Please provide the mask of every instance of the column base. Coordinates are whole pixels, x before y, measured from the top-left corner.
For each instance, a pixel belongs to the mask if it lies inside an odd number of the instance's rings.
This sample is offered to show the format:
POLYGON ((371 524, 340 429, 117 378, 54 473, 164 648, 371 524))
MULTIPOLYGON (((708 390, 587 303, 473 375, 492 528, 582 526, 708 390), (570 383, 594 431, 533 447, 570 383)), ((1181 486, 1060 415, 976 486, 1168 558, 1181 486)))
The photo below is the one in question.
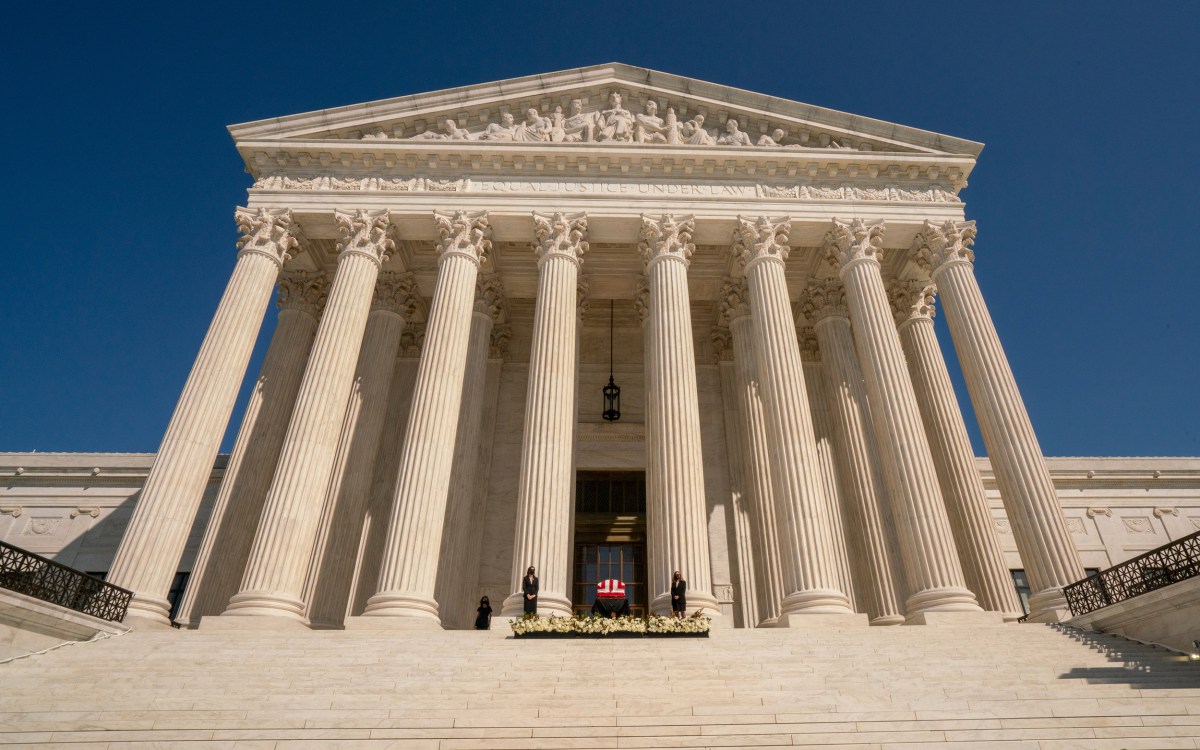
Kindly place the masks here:
POLYGON ((981 628, 1003 626, 1005 623, 1001 613, 981 611, 930 611, 914 613, 905 620, 904 625, 943 627, 958 627, 981 628))
POLYGON ((832 589, 810 589, 791 593, 786 596, 781 603, 782 615, 795 614, 812 614, 851 615, 855 614, 846 595, 840 591, 832 589))
POLYGON ((417 619, 431 621, 441 628, 440 614, 437 602, 433 599, 403 592, 388 591, 378 593, 370 598, 361 617, 347 619, 347 629, 350 629, 348 620, 365 618, 380 619, 417 619))
POLYGON ((922 590, 909 596, 905 603, 907 615, 906 622, 912 619, 916 614, 935 612, 983 612, 976 599, 974 593, 963 587, 947 586, 922 590))
POLYGON ((292 618, 273 615, 232 614, 227 613, 217 616, 205 616, 200 619, 199 630, 206 631, 296 631, 309 629, 307 623, 292 618))
POLYGON ((867 614, 853 613, 833 614, 803 611, 791 613, 786 613, 780 616, 776 623, 775 628, 804 629, 839 629, 850 628, 854 629, 868 627, 869 623, 867 614))
POLYGON ((1061 588, 1054 587, 1040 591, 1032 595, 1029 599, 1029 605, 1030 613, 1026 621, 1042 623, 1053 623, 1064 622, 1072 617, 1064 595, 1061 588))
POLYGON ((344 629, 348 631, 422 631, 427 632, 440 631, 444 629, 439 619, 434 618, 411 616, 374 616, 365 615, 349 617, 345 620, 344 629))
POLYGON ((896 626, 905 624, 906 620, 903 615, 883 615, 870 620, 870 625, 876 627, 896 626))
POLYGON ((140 594, 135 592, 129 604, 123 624, 136 629, 155 629, 172 628, 172 623, 169 617, 170 605, 167 600, 140 594))
POLYGON ((308 626, 308 620, 304 615, 305 605, 300 599, 262 591, 243 591, 232 597, 228 606, 221 616, 246 616, 285 619, 308 626))

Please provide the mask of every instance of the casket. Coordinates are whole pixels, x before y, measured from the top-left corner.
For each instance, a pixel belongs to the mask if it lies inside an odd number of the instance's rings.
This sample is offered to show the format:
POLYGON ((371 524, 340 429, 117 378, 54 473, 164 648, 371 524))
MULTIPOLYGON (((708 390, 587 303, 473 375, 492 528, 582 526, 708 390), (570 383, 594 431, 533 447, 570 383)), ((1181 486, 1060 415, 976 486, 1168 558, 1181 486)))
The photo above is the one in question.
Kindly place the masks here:
POLYGON ((597 583, 597 598, 608 599, 622 599, 626 597, 625 586, 619 579, 607 579, 597 583))

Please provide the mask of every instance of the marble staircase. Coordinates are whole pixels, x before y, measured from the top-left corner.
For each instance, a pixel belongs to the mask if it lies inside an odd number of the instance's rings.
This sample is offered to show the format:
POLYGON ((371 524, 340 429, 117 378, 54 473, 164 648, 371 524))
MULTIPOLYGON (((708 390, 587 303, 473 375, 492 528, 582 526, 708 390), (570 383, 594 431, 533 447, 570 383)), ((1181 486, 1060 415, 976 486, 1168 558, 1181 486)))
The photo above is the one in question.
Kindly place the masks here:
POLYGON ((1200 662, 1120 638, 1029 624, 974 629, 920 627, 802 630, 720 630, 709 639, 576 641, 508 639, 474 632, 266 631, 140 631, 110 640, 74 645, 0 666, 0 748, 263 748, 505 749, 830 746, 884 750, 931 747, 1057 750, 1114 748, 1200 748, 1200 662))

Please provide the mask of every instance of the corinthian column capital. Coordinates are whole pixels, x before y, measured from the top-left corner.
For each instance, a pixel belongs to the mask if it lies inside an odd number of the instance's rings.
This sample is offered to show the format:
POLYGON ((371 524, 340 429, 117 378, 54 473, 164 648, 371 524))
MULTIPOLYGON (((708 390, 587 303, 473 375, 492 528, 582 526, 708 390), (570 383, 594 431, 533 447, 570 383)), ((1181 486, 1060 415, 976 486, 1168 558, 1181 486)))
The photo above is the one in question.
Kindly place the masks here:
POLYGON ((388 272, 380 274, 375 287, 371 310, 384 310, 397 313, 410 322, 420 310, 420 300, 415 277, 411 272, 388 272))
POLYGON ((814 325, 828 318, 835 317, 849 319, 849 311, 847 305, 845 287, 839 279, 828 278, 811 281, 806 289, 802 291, 796 308, 814 325))
POLYGON ((732 362, 734 358, 733 338, 731 330, 725 324, 719 324, 713 328, 711 336, 713 347, 713 351, 717 362, 732 362))
POLYGON ((278 282, 279 292, 277 298, 277 307, 281 310, 298 310, 306 313, 315 318, 319 318, 326 302, 330 285, 327 275, 322 272, 288 271, 281 276, 278 282))
POLYGON ((717 301, 718 325, 728 327, 730 322, 749 315, 750 313, 748 284, 744 276, 742 277, 726 277, 718 293, 717 301))
POLYGON ((592 297, 590 293, 590 284, 589 280, 581 276, 577 281, 576 290, 576 311, 577 321, 582 321, 585 317, 590 308, 592 297))
POLYGON ((577 264, 581 263, 583 255, 588 251, 588 244, 586 240, 587 218, 585 212, 566 214, 561 212, 549 213, 533 212, 536 243, 534 248, 537 255, 539 264, 552 256, 558 256, 566 258, 577 264))
POLYGON ((756 262, 767 259, 777 260, 781 263, 787 259, 790 249, 788 243, 790 231, 790 218, 772 220, 766 216, 750 219, 738 216, 733 248, 735 255, 748 267, 756 262))
POLYGON ((935 297, 937 289, 933 282, 917 280, 892 280, 887 289, 893 313, 898 327, 913 321, 931 319, 936 315, 935 297))
POLYGON ((947 266, 957 264, 972 264, 974 257, 971 247, 977 232, 974 221, 955 222, 949 219, 940 225, 936 225, 927 220, 922 231, 917 234, 911 246, 911 253, 916 263, 932 277, 947 266))
POLYGON ((298 241, 293 234, 293 223, 291 209, 268 209, 264 208, 252 209, 239 207, 235 211, 235 220, 241 235, 236 244, 240 255, 257 254, 267 257, 281 268, 292 256, 298 245, 298 241))
POLYGON ((490 317, 494 324, 501 322, 506 318, 507 304, 504 287, 498 274, 480 275, 476 283, 476 292, 474 304, 474 312, 484 314, 490 317))
POLYGON ((467 212, 462 210, 453 212, 434 211, 434 216, 439 235, 439 263, 448 257, 457 255, 466 258, 478 267, 481 261, 491 250, 491 230, 487 211, 467 212))
POLYGON ((665 214, 658 218, 642 215, 642 226, 639 236, 639 250, 648 269, 652 265, 661 259, 672 259, 687 265, 695 247, 691 240, 694 232, 694 217, 690 215, 676 218, 673 214, 665 214))
POLYGON ((639 322, 644 324, 649 316, 649 286, 647 277, 641 274, 638 278, 633 301, 635 309, 639 322))
POLYGON ((339 235, 338 246, 339 255, 358 254, 368 258, 380 266, 394 249, 394 242, 387 234, 391 218, 386 210, 370 211, 363 209, 347 212, 335 209, 334 216, 339 235))
POLYGON ((841 273, 850 265, 856 262, 871 261, 878 263, 883 241, 884 224, 882 220, 868 222, 858 218, 847 222, 834 219, 831 228, 825 235, 823 248, 830 264, 841 273))
POLYGON ((806 363, 820 363, 822 359, 819 344, 819 340, 814 327, 810 326, 801 326, 797 328, 797 335, 800 351, 802 361, 806 363))

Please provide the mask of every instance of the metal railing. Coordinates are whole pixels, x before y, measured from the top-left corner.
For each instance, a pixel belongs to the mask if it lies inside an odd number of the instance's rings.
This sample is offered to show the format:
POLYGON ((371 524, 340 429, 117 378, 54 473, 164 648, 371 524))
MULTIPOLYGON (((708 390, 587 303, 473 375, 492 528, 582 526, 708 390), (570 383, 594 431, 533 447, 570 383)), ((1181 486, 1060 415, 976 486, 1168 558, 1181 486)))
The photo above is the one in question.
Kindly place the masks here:
POLYGON ((1078 616, 1140 595, 1200 575, 1200 531, 1105 570, 1063 588, 1071 614, 1078 616))
POLYGON ((108 621, 121 622, 124 618, 132 596, 132 592, 46 558, 0 541, 0 587, 108 621))

